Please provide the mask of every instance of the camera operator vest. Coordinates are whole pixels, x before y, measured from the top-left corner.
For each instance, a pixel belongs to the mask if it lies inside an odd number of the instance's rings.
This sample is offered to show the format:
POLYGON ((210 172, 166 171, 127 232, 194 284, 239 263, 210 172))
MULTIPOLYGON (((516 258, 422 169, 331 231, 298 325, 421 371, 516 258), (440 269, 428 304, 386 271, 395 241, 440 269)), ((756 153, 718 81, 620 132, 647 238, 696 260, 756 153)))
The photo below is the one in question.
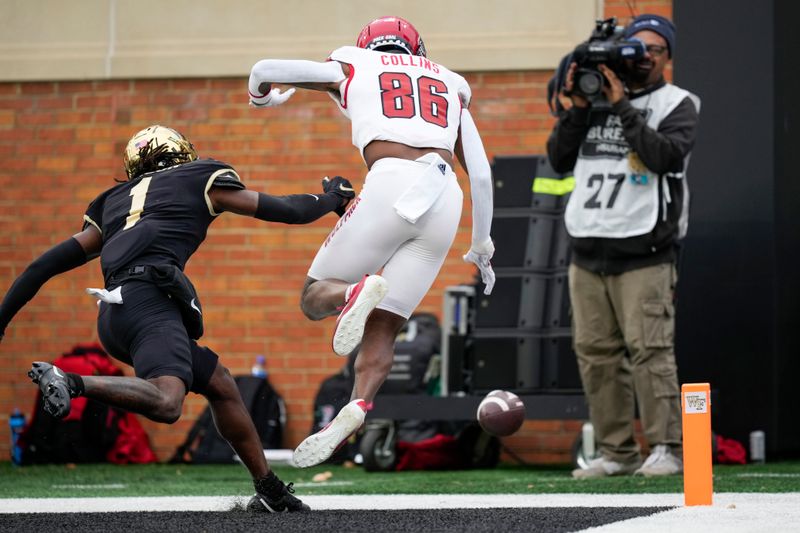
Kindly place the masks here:
MULTIPOLYGON (((616 114, 608 113, 592 113, 591 125, 582 143, 574 169, 575 187, 569 199, 565 215, 566 228, 572 237, 624 238, 642 235, 652 231, 658 221, 659 202, 664 203, 661 213, 666 213, 666 206, 671 200, 667 178, 680 179, 684 192, 678 238, 683 237, 686 231, 688 195, 684 173, 688 163, 689 153, 684 160, 683 172, 659 175, 646 168, 625 139, 620 118, 616 114)), ((631 105, 639 110, 645 118, 648 127, 657 130, 661 122, 689 95, 699 110, 699 99, 687 91, 668 83, 653 92, 631 100, 631 105)))

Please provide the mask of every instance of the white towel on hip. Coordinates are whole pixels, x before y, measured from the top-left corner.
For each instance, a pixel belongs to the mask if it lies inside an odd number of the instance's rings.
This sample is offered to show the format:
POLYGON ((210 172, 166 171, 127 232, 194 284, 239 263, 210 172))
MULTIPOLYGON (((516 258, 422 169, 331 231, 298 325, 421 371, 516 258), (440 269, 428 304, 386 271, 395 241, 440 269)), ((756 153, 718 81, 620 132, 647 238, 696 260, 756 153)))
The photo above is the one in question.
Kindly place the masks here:
POLYGON ((413 224, 431 208, 443 192, 449 179, 449 166, 437 153, 430 153, 417 159, 416 161, 429 163, 428 167, 418 175, 416 179, 397 200, 393 206, 399 216, 413 224))
POLYGON ((123 300, 121 292, 122 286, 119 286, 110 291, 105 289, 95 288, 86 288, 86 293, 97 298, 99 306, 101 300, 102 301, 111 304, 123 304, 123 300))

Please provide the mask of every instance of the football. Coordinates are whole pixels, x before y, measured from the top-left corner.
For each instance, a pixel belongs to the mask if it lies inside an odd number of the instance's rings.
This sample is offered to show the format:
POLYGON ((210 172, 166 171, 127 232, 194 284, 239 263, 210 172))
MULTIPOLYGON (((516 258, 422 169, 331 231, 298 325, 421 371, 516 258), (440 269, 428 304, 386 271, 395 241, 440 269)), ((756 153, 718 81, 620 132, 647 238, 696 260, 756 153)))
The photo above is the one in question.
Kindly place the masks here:
POLYGON ((500 437, 512 435, 520 428, 525 418, 525 408, 521 399, 513 393, 501 390, 494 390, 486 395, 479 405, 477 413, 477 419, 483 430, 492 435, 500 437))

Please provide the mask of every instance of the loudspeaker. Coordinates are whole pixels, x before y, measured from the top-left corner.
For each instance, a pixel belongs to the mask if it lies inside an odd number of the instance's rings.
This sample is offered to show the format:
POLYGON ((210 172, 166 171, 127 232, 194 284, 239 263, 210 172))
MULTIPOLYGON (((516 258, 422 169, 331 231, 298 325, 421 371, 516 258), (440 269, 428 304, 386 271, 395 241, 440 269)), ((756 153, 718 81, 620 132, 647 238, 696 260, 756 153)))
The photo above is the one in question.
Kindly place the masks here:
POLYGON ((546 270, 565 267, 568 261, 569 245, 562 214, 557 215, 537 213, 508 215, 497 212, 492 223, 492 235, 494 240, 496 251, 492 259, 492 265, 496 268, 520 268, 546 270))
POLYGON ((475 296, 475 328, 540 328, 543 324, 545 313, 545 296, 547 278, 531 273, 521 275, 501 276, 496 271, 497 276, 495 285, 491 295, 484 295, 481 289, 475 296))
POLYGON ((568 277, 567 272, 561 272, 548 278, 547 287, 544 322, 542 327, 549 328, 571 328, 571 312, 569 296, 568 277))
POLYGON ((562 179, 564 175, 554 171, 545 156, 498 156, 494 158, 492 169, 494 192, 494 205, 496 209, 509 208, 530 208, 553 212, 562 212, 566 204, 567 195, 533 193, 534 180, 540 177, 545 178, 562 179))
POLYGON ((542 340, 542 349, 543 353, 541 375, 541 387, 545 389, 582 391, 582 385, 577 363, 577 357, 572 346, 572 337, 547 337, 542 340))
POLYGON ((567 268, 570 262, 570 238, 562 215, 554 225, 553 229, 554 231, 551 241, 551 247, 549 261, 550 268, 567 268))
MULTIPOLYGON (((518 346, 518 340, 514 338, 503 338, 499 339, 473 339, 468 351, 468 359, 470 363, 471 377, 468 387, 474 392, 483 392, 497 389, 510 390, 518 388, 518 368, 519 352, 525 348, 518 346)), ((536 388, 537 383, 531 382, 538 377, 535 372, 528 376, 530 388, 536 388)))
POLYGON ((522 335, 509 337, 473 337, 467 348, 467 360, 470 372, 469 388, 472 392, 481 393, 499 389, 521 392, 540 392, 566 389, 579 391, 581 387, 576 358, 572 348, 570 336, 562 335, 522 335))
MULTIPOLYGON (((568 194, 546 194, 539 192, 533 192, 531 206, 534 210, 541 211, 547 211, 555 213, 563 213, 568 199, 568 194)), ((560 180, 567 176, 565 174, 559 173, 554 170, 550 164, 547 156, 539 156, 538 158, 535 179, 540 178, 560 180)))
POLYGON ((540 156, 507 156, 494 158, 492 170, 494 191, 494 208, 513 207, 530 207, 532 200, 532 186, 540 156))
POLYGON ((570 327, 568 283, 566 271, 551 273, 528 272, 520 274, 496 271, 497 279, 491 295, 483 295, 483 283, 478 284, 474 301, 475 308, 474 312, 475 320, 474 326, 477 331, 494 328, 538 329, 547 328, 565 328, 570 327))
POLYGON ((447 368, 442 370, 447 373, 447 388, 449 393, 464 391, 466 387, 467 362, 465 360, 467 335, 453 334, 449 334, 448 339, 447 368))

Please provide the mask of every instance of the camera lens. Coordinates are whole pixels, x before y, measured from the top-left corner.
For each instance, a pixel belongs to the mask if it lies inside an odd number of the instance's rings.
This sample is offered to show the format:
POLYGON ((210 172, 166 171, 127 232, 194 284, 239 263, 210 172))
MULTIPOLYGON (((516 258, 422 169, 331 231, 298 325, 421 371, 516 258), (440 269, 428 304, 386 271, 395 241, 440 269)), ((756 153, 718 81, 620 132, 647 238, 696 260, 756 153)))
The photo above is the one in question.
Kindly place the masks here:
POLYGON ((578 78, 577 85, 580 92, 588 96, 594 95, 600 92, 602 87, 602 77, 600 73, 596 72, 585 72, 578 78))

